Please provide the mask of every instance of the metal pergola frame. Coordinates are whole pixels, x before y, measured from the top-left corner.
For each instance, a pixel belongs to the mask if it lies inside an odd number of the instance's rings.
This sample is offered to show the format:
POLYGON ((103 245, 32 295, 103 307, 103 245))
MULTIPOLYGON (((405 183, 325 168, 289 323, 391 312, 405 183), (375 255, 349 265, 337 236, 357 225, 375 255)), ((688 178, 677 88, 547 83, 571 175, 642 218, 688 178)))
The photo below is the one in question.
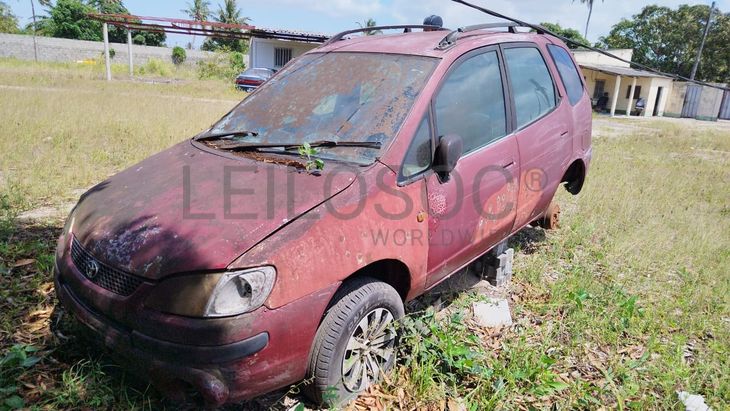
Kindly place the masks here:
POLYGON ((127 29, 127 38, 130 76, 133 75, 132 40, 131 30, 176 34, 197 35, 209 37, 232 39, 248 39, 254 37, 315 43, 323 43, 329 38, 326 36, 307 33, 299 33, 262 29, 251 25, 223 23, 212 21, 202 21, 160 17, 142 16, 126 14, 114 14, 88 13, 88 17, 103 23, 104 50, 107 80, 111 80, 111 72, 109 51, 108 30, 109 24, 127 29))

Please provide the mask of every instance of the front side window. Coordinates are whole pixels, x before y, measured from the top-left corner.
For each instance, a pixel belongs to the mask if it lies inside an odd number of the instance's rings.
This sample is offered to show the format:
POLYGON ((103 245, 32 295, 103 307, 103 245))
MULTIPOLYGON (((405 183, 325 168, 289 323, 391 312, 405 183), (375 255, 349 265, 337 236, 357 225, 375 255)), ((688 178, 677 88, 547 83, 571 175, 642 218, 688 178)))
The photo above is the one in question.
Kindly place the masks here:
POLYGON ((227 133, 239 131, 252 131, 256 136, 246 136, 241 143, 279 143, 296 144, 326 140, 338 142, 381 142, 381 148, 341 147, 321 147, 317 157, 366 164, 372 163, 395 136, 413 104, 438 62, 435 58, 389 54, 336 52, 309 54, 298 58, 242 102, 212 128, 211 133, 227 133))
POLYGON ((498 57, 496 51, 491 51, 469 58, 448 74, 435 100, 435 112, 438 135, 456 134, 462 138, 465 154, 484 146, 506 135, 507 131, 505 104, 502 79, 498 57))
MULTIPOLYGON (((553 45, 548 45, 548 49, 555 63, 562 81, 567 93, 570 104, 574 105, 578 103, 584 94, 584 89, 579 72, 567 51, 561 47, 553 45)), ((601 87, 601 97, 602 95, 603 84, 601 87)))
POLYGON ((432 146, 430 122, 430 116, 427 115, 422 121, 411 143, 403 162, 401 174, 401 181, 414 176, 426 170, 431 165, 432 157, 432 146))
POLYGON ((544 60, 538 49, 534 47, 516 47, 504 49, 506 64, 510 79, 515 106, 518 128, 534 121, 553 109, 556 105, 556 97, 554 85, 544 60))

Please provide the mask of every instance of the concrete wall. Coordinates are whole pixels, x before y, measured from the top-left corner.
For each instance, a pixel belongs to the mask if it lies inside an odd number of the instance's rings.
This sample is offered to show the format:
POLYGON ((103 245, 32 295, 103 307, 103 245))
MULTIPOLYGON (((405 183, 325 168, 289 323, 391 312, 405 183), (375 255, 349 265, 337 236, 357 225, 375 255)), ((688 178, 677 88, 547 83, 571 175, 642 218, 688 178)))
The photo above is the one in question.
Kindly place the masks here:
MULTIPOLYGON (((607 65, 630 68, 630 64, 625 63, 615 59, 593 51, 587 50, 573 50, 573 54, 576 60, 580 64, 603 65, 607 65)), ((611 49, 607 51, 625 60, 631 61, 633 54, 633 49, 611 49)))
MULTIPOLYGON (((697 114, 695 118, 700 120, 715 121, 717 120, 724 93, 724 91, 720 89, 710 87, 702 86, 702 89, 697 114)), ((670 97, 667 107, 665 115, 669 117, 680 117, 684 106, 684 101, 687 91, 688 82, 675 82, 674 89, 670 97)))
POLYGON ((264 68, 281 69, 275 65, 275 48, 287 48, 292 49, 292 59, 297 57, 319 46, 319 44, 308 43, 283 40, 270 39, 252 38, 249 53, 249 60, 252 64, 246 67, 257 68, 264 68))
POLYGON ((680 117, 683 107, 688 83, 684 82, 675 82, 674 86, 665 110, 665 116, 670 117, 680 117))
MULTIPOLYGON (((667 78, 645 77, 638 77, 636 84, 637 88, 634 95, 633 105, 640 96, 646 100, 647 106, 643 114, 645 116, 652 116, 659 88, 662 88, 659 104, 659 116, 663 115, 673 87, 673 81, 667 78), (637 92, 639 85, 641 88, 640 94, 637 92)), ((617 76, 603 73, 585 68, 581 68, 585 77, 588 91, 590 96, 594 98, 594 94, 597 80, 602 80, 605 82, 604 91, 609 93, 609 99, 608 108, 609 110, 615 96, 614 93, 617 76)), ((629 105, 629 100, 626 96, 627 90, 632 84, 632 78, 622 76, 620 79, 618 98, 616 106, 616 113, 621 114, 625 114, 629 105)))
MULTIPOLYGON (((38 57, 39 61, 70 62, 100 58, 103 52, 103 42, 97 42, 45 37, 38 36, 37 40, 38 48, 38 57)), ((33 40, 31 35, 0 34, 0 57, 11 57, 23 60, 34 60, 33 40)), ((132 45, 132 52, 135 65, 142 64, 153 58, 171 62, 172 48, 132 45)), ((115 56, 112 62, 126 64, 128 60, 127 44, 110 43, 110 47, 115 50, 115 56)), ((210 57, 211 53, 197 50, 186 50, 187 59, 185 64, 192 65, 199 61, 210 57)))

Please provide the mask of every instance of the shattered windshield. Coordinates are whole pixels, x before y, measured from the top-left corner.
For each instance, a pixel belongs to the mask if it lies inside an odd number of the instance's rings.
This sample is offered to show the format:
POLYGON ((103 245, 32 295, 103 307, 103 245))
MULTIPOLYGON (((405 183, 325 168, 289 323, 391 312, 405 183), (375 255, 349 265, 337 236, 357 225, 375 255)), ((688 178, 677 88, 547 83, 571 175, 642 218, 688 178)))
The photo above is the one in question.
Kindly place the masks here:
POLYGON ((338 142, 380 142, 382 148, 333 146, 321 148, 316 156, 324 159, 333 159, 366 164, 372 163, 395 135, 415 100, 437 63, 437 59, 415 56, 368 53, 319 53, 302 56, 245 100, 209 130, 209 134, 228 134, 244 131, 248 132, 235 137, 236 143, 281 143, 296 144, 326 140, 338 142))

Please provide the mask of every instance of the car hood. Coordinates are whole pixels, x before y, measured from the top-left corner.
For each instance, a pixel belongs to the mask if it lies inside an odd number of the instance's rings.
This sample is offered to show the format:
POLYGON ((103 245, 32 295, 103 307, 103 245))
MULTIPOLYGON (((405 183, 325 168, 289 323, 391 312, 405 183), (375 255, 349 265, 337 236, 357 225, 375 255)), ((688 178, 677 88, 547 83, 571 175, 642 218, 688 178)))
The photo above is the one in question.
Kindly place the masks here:
POLYGON ((153 156, 113 176, 92 188, 82 196, 72 214, 71 232, 82 247, 103 263, 149 279, 157 279, 176 273, 224 269, 239 256, 279 228, 345 189, 354 181, 355 168, 350 172, 324 172, 320 175, 313 175, 289 166, 243 158, 199 148, 189 140, 153 156))

